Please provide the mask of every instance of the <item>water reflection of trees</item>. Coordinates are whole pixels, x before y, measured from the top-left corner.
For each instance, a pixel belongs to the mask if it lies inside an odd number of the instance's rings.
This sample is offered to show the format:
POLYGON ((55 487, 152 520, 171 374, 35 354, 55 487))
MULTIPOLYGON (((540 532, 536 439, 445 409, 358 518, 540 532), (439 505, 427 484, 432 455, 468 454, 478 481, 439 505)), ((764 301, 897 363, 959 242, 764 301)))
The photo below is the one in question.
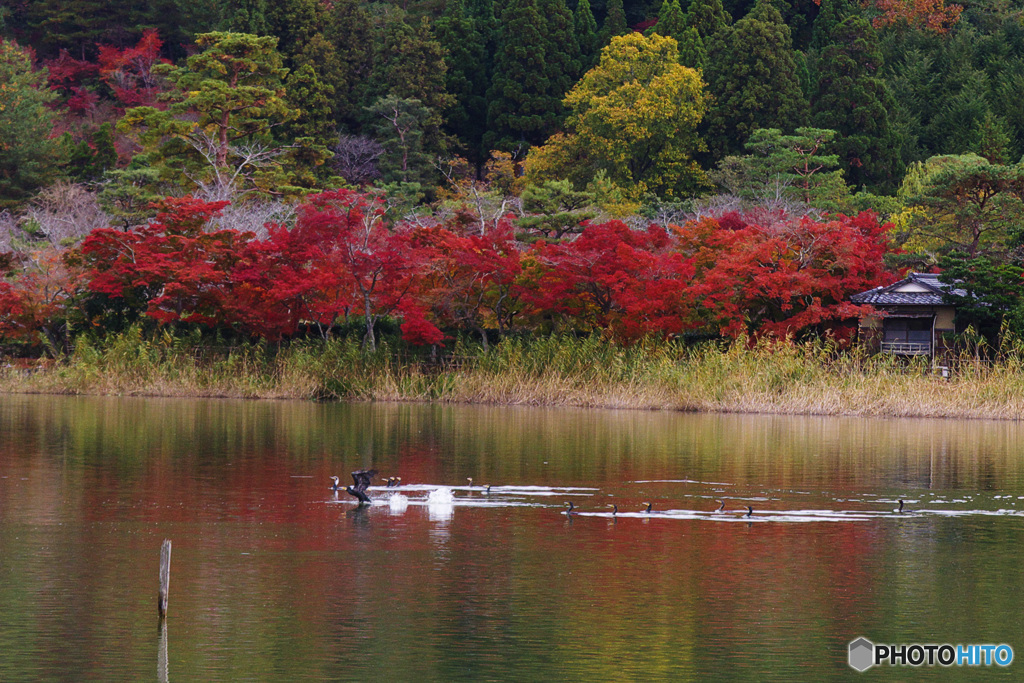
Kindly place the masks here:
POLYGON ((370 465, 409 482, 508 484, 589 485, 622 493, 625 482, 651 478, 717 481, 757 489, 893 494, 917 489, 1021 492, 1021 426, 1007 422, 844 419, 443 406, 8 397, 0 407, 0 516, 0 612, 26 645, 0 653, 0 665, 56 674, 71 660, 89 672, 99 662, 113 671, 152 671, 155 580, 159 543, 164 536, 175 538, 172 617, 189 615, 175 623, 171 670, 185 678, 218 671, 263 679, 389 670, 393 678, 498 678, 511 669, 526 679, 560 670, 577 679, 690 676, 747 679, 772 663, 799 678, 795 661, 841 664, 844 644, 860 634, 893 641, 1002 642, 1022 611, 1016 593, 1022 571, 1007 549, 1019 540, 1014 520, 889 519, 884 522, 798 525, 579 519, 569 528, 553 509, 507 510, 457 507, 449 520, 431 520, 425 508, 413 506, 403 515, 333 503, 326 476, 370 465), (89 650, 119 639, 123 665, 89 650))

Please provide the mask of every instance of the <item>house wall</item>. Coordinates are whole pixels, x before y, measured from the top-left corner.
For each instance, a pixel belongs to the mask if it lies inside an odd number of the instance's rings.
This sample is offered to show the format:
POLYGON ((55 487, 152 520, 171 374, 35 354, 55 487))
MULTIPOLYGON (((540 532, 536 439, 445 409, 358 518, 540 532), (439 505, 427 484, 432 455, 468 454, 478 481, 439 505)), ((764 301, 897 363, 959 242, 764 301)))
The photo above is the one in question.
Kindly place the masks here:
POLYGON ((878 353, 881 348, 881 342, 883 334, 883 327, 882 318, 878 316, 868 316, 860 318, 858 328, 858 335, 860 341, 869 352, 874 353, 878 353))
POLYGON ((953 306, 936 308, 936 316, 933 329, 933 357, 937 364, 945 365, 947 356, 951 349, 952 341, 951 337, 955 331, 955 324, 954 322, 955 310, 953 306), (946 339, 947 335, 950 339, 946 339))

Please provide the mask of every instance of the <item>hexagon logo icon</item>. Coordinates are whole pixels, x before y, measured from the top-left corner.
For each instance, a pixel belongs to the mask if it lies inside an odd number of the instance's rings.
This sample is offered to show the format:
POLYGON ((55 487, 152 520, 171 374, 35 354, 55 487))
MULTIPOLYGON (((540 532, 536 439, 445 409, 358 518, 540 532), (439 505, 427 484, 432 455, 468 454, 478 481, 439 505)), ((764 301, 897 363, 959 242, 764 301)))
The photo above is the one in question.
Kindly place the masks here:
POLYGON ((848 658, 849 666, 861 673, 862 672, 873 666, 873 655, 874 647, 873 643, 865 638, 861 637, 849 643, 848 658))

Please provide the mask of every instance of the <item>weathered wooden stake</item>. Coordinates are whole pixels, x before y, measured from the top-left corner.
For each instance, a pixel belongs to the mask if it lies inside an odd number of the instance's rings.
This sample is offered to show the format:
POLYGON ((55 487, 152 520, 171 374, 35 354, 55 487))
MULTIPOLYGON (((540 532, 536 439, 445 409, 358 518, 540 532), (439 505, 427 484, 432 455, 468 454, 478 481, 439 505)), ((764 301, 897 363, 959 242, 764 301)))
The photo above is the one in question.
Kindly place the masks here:
POLYGON ((162 546, 159 575, 160 585, 158 595, 158 613, 161 619, 165 618, 167 613, 169 589, 169 580, 171 553, 171 540, 165 539, 162 546))
POLYGON ((158 654, 158 683, 168 683, 169 679, 167 623, 165 619, 159 619, 159 630, 160 640, 158 654))

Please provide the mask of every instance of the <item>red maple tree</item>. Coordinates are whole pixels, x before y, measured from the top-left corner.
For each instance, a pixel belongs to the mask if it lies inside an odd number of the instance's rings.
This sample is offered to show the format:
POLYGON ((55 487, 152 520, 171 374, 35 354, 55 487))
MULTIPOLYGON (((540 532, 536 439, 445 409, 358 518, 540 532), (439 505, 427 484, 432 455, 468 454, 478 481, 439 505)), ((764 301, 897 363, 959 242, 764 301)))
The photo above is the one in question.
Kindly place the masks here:
POLYGON ((736 214, 691 223, 676 230, 681 251, 693 259, 696 272, 687 294, 706 320, 725 336, 762 335, 784 337, 812 329, 835 328, 845 321, 865 313, 867 308, 849 303, 849 295, 894 281, 893 275, 884 270, 882 258, 888 249, 887 225, 880 224, 874 213, 864 212, 855 217, 839 216, 820 222, 804 216, 798 220, 777 222, 765 227, 736 214))

